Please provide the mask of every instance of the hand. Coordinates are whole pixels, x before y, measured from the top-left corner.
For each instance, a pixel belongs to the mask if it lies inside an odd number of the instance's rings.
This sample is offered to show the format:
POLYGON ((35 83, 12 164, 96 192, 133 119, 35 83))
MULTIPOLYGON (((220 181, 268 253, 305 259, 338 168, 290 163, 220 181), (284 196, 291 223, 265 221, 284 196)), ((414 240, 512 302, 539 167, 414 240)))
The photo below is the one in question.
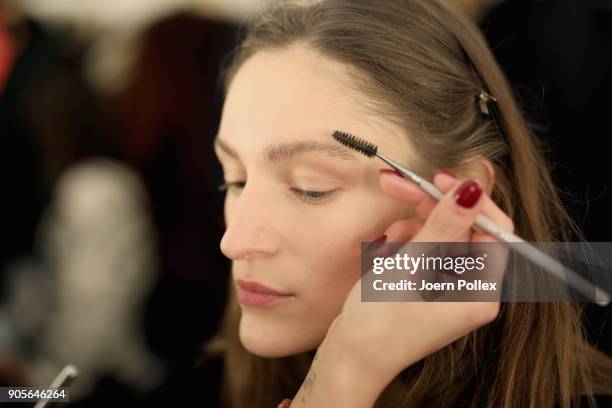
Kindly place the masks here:
MULTIPOLYGON (((361 279, 355 285, 350 292, 339 315, 329 329, 325 342, 333 342, 356 359, 361 367, 367 367, 372 376, 380 376, 390 381, 405 368, 491 321, 498 317, 500 302, 361 302, 361 279)), ((495 238, 474 225, 476 215, 482 213, 510 231, 514 231, 512 220, 483 192, 472 208, 464 208, 455 201, 455 194, 463 181, 439 172, 434 178, 434 183, 446 195, 438 202, 412 183, 395 175, 386 173, 381 176, 380 183, 384 192, 397 198, 416 205, 416 210, 421 218, 417 218, 397 221, 386 230, 387 242, 497 242, 495 238)), ((500 268, 499 276, 503 276, 505 257, 500 268)))

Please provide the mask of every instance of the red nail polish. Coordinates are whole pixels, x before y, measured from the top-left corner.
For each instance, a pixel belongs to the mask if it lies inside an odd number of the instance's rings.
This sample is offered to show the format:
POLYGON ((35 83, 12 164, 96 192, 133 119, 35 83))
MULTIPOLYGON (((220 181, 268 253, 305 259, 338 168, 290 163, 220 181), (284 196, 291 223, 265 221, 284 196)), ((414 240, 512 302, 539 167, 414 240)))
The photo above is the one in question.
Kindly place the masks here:
POLYGON ((438 169, 436 173, 442 173, 450 176, 454 178, 458 178, 457 177, 451 170, 445 169, 438 169))
POLYGON ((364 250, 366 252, 372 251, 379 248, 381 244, 382 244, 387 241, 387 236, 388 235, 384 234, 383 235, 379 237, 370 243, 364 250))
POLYGON ((482 191, 481 187, 476 182, 472 180, 468 180, 463 183, 456 191, 454 198, 458 205, 465 208, 472 208, 478 201, 481 195, 482 191))
POLYGON ((291 403, 291 400, 289 399, 285 399, 276 407, 279 408, 289 408, 291 403))
POLYGON ((383 235, 379 237, 375 240, 372 242, 376 244, 384 243, 386 240, 388 235, 384 234, 383 235))
POLYGON ((398 170, 392 169, 381 169, 378 171, 382 174, 389 174, 401 177, 402 179, 403 177, 403 176, 398 170))

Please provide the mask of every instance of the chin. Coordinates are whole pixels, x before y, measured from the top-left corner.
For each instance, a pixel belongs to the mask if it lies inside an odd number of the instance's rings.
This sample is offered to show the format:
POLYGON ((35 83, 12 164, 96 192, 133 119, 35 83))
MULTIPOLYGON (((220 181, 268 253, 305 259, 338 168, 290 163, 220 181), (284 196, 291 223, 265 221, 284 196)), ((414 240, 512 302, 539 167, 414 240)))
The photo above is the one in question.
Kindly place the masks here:
POLYGON ((242 345, 250 352, 261 357, 272 358, 281 358, 297 354, 311 350, 317 347, 323 339, 309 339, 303 332, 292 330, 286 326, 280 327, 266 327, 269 325, 258 324, 254 324, 243 318, 240 323, 239 332, 239 338, 242 345))

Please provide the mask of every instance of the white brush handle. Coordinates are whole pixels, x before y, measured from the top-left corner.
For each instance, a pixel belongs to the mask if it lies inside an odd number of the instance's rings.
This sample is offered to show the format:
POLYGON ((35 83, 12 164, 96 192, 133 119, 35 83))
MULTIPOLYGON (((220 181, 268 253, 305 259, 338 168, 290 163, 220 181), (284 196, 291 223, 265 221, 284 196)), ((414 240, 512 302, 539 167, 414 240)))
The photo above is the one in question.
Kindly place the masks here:
MULTIPOLYGON (((511 247, 562 281, 566 281, 569 285, 588 298, 593 299, 599 306, 606 306, 610 301, 610 295, 605 291, 582 277, 547 254, 513 233, 505 229, 483 214, 478 214, 474 223, 493 236, 506 243, 523 243, 526 245, 516 245, 511 247), (598 301, 599 298, 603 298, 603 301, 598 301)), ((379 153, 375 155, 398 171, 406 178, 412 181, 437 200, 441 200, 444 195, 434 184, 426 180, 389 158, 379 153)))

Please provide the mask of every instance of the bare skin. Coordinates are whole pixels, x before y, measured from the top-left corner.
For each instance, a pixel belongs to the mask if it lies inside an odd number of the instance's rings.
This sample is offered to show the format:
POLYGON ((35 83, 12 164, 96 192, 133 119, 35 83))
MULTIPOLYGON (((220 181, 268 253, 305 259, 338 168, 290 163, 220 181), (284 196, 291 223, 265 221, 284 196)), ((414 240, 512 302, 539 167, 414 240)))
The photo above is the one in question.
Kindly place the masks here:
MULTIPOLYGON (((499 313, 499 302, 391 302, 361 303, 360 298, 360 288, 358 282, 347 298, 342 312, 332 325, 318 352, 307 377, 292 403, 291 407, 314 407, 321 406, 372 407, 383 389, 405 368, 481 326, 493 321, 499 313)), ((485 194, 472 209, 461 208, 454 202, 453 195, 461 181, 440 172, 433 181, 446 195, 439 203, 409 182, 390 175, 382 175, 380 182, 384 192, 415 204, 423 218, 399 221, 390 226, 387 231, 391 242, 496 242, 495 238, 477 228, 472 229, 477 213, 482 212, 507 229, 514 230, 513 222, 485 194)))
POLYGON ((317 349, 317 356, 292 406, 314 407, 329 406, 370 407, 384 388, 401 370, 495 317, 500 306, 497 302, 455 304, 440 302, 360 303, 360 254, 362 242, 371 242, 386 233, 388 242, 488 241, 494 239, 471 228, 477 212, 481 211, 503 226, 512 227, 512 221, 488 198, 495 180, 491 164, 485 160, 474 161, 466 173, 472 174, 484 191, 480 199, 470 210, 458 207, 452 195, 461 180, 439 174, 434 181, 447 196, 438 203, 407 181, 392 175, 379 173, 386 165, 342 147, 331 138, 331 132, 336 129, 352 133, 373 143, 399 161, 408 164, 415 153, 403 131, 384 119, 371 114, 344 67, 311 49, 296 45, 288 48, 258 52, 243 64, 234 77, 225 102, 215 150, 222 165, 228 189, 225 202, 226 231, 220 244, 222 252, 232 260, 232 275, 235 280, 248 279, 262 284, 285 295, 282 302, 264 308, 241 302, 239 338, 245 348, 255 355, 277 358, 317 349))

